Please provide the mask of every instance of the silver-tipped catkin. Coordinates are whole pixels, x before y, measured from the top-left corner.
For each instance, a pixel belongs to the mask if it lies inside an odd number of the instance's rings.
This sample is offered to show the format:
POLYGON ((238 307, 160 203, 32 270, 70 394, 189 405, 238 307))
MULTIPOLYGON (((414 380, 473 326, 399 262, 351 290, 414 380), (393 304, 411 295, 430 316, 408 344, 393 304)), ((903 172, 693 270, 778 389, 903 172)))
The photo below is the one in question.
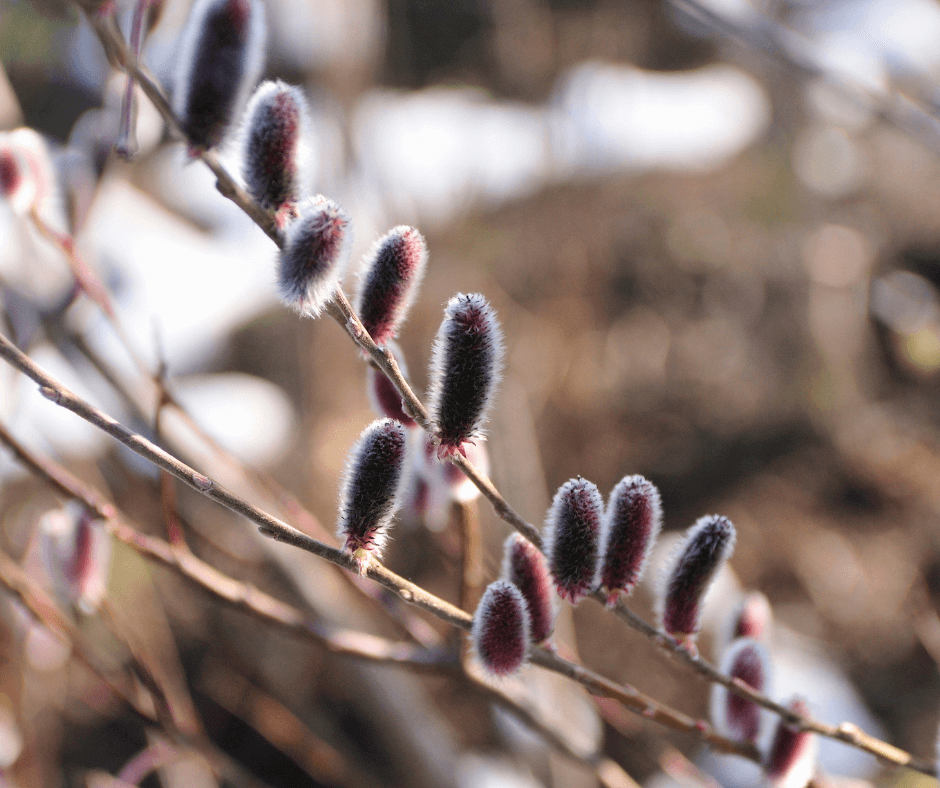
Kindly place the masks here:
MULTIPOLYGON (((806 788, 815 774, 817 747, 817 737, 810 732, 800 730, 780 719, 765 764, 765 773, 769 784, 775 788, 806 788)), ((809 712, 807 704, 799 699, 793 699, 789 705, 790 710, 807 716, 809 712)))
POLYGON ((607 593, 607 605, 612 606, 621 594, 628 595, 641 578, 650 554, 661 529, 662 511, 659 490, 642 476, 626 476, 616 485, 609 498, 604 515, 601 533, 601 548, 598 583, 607 593))
POLYGON ((717 571, 732 553, 735 539, 735 530, 730 520, 723 516, 711 515, 700 518, 688 531, 669 568, 661 601, 663 629, 686 646, 694 650, 694 636, 698 631, 701 602, 717 571))
POLYGON ((418 290, 427 263, 427 250, 425 240, 415 228, 403 225, 394 228, 376 242, 363 263, 356 305, 357 312, 365 328, 378 345, 383 345, 396 337, 401 324, 404 320, 418 290))
POLYGON ((344 542, 344 549, 353 555, 359 566, 360 572, 364 572, 370 556, 379 556, 387 539, 387 533, 391 520, 401 501, 405 479, 406 431, 400 423, 391 419, 382 419, 373 422, 365 428, 350 453, 340 499, 339 519, 337 533, 344 542))
MULTIPOLYGON (((711 715, 713 724, 721 734, 736 740, 757 743, 761 731, 762 711, 758 705, 729 691, 725 686, 713 684, 711 699, 711 715)), ((730 677, 740 680, 754 690, 767 695, 770 684, 770 662, 765 648, 753 640, 744 638, 734 641, 721 660, 721 670, 730 677)))
POLYGON ((445 316, 434 342, 430 367, 429 412, 437 427, 438 453, 442 458, 462 451, 462 444, 480 436, 501 373, 503 354, 502 333, 494 312, 482 295, 459 293, 450 299, 445 309, 445 316))
POLYGON ((301 313, 316 317, 333 297, 348 262, 350 242, 350 221, 343 209, 333 201, 318 196, 305 201, 301 207, 299 216, 287 226, 284 246, 279 257, 278 282, 281 297, 285 304, 301 313))
POLYGON ((597 488, 593 483, 578 477, 567 482, 558 489, 548 512, 543 532, 544 552, 559 596, 575 604, 592 590, 596 573, 603 504, 602 498, 597 488))
POLYGON ((519 534, 511 534, 505 542, 502 572, 503 578, 517 587, 526 601, 529 612, 532 642, 540 643, 550 637, 553 632, 555 613, 551 578, 541 552, 519 534))
POLYGON ((509 582, 498 580, 488 586, 475 612, 471 632, 471 642, 483 668, 493 677, 504 677, 516 673, 525 661, 530 642, 530 624, 529 613, 524 597, 518 588, 509 582))
POLYGON ((218 146, 232 129, 250 92, 260 75, 263 57, 265 30, 263 5, 257 0, 196 0, 181 37, 177 62, 177 74, 174 93, 174 109, 192 150, 203 151, 218 146))
POLYGON ((275 212, 279 224, 284 224, 303 196, 303 162, 308 121, 306 100, 301 90, 280 81, 265 81, 254 91, 245 113, 242 169, 247 191, 257 203, 267 210, 275 212))

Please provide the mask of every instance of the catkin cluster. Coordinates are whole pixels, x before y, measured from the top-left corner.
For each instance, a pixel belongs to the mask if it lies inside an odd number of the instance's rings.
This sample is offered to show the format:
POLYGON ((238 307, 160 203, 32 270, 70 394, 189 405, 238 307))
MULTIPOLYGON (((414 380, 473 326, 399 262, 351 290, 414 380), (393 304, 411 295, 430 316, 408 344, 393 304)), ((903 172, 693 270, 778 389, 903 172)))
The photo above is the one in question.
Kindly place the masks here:
MULTIPOLYGON (((265 82, 247 99, 259 73, 263 34, 261 7, 255 0, 198 0, 183 37, 174 105, 193 152, 219 146, 241 121, 242 178, 249 195, 268 212, 285 235, 276 270, 280 297, 289 308, 315 318, 335 296, 348 264, 351 220, 338 204, 308 188, 305 165, 308 112, 301 90, 279 82, 265 82)), ((397 387, 373 366, 368 369, 369 397, 382 418, 367 426, 351 450, 339 499, 338 535, 361 574, 382 553, 395 515, 406 497, 424 515, 444 501, 465 500, 478 493, 449 460, 461 455, 482 466, 487 459, 480 443, 503 365, 503 337, 495 313, 483 295, 459 293, 449 300, 431 352, 429 405, 432 433, 421 431, 397 387)), ((516 534, 505 541, 501 577, 487 587, 475 612, 471 633, 473 650, 486 673, 501 678, 520 671, 533 644, 550 642, 559 598, 574 604, 596 592, 608 606, 616 606, 640 581, 661 528, 662 508, 658 489, 641 475, 625 476, 604 500, 594 483, 577 476, 558 488, 545 519, 542 550, 516 534)), ((355 306, 363 327, 377 344, 393 352, 407 375, 396 339, 428 264, 425 240, 415 228, 399 225, 377 240, 361 264, 355 306)), ((694 655, 703 599, 716 574, 733 550, 736 531, 726 516, 709 515, 692 524, 664 569, 658 591, 659 620, 664 632, 694 655)), ((814 773, 814 736, 782 721, 771 732, 758 705, 716 684, 711 702, 714 726, 726 736, 764 746, 766 779, 774 786, 802 788, 814 773)), ((770 687, 770 662, 764 642, 770 621, 769 607, 762 597, 750 596, 735 616, 731 637, 722 655, 722 667, 731 678, 759 692, 770 687)), ((17 173, 0 154, 0 186, 12 192, 17 173)), ((805 704, 796 698, 790 708, 804 714, 805 704)))

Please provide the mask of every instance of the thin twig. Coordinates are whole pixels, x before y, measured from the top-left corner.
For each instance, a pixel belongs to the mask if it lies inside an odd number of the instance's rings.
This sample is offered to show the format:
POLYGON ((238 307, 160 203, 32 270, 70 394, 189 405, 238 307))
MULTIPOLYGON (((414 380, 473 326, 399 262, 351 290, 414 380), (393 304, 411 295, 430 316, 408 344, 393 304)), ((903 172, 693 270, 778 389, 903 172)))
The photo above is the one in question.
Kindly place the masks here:
POLYGON ((0 550, 0 586, 12 594, 34 620, 66 640, 70 644, 73 656, 103 682, 110 692, 126 706, 137 721, 144 726, 160 731, 176 744, 199 752, 215 771, 238 783, 259 787, 263 784, 249 775, 239 764, 204 737, 191 735, 172 726, 172 720, 160 720, 134 702, 130 697, 100 665, 98 660, 87 647, 78 629, 60 610, 31 577, 8 556, 0 550))
MULTIPOLYGON (((0 335, 0 356, 36 382, 47 399, 79 416, 108 434, 133 451, 176 477, 200 493, 256 524, 261 533, 271 538, 305 550, 353 572, 360 570, 350 555, 315 540, 240 498, 94 407, 66 388, 15 347, 6 337, 0 335)), ((626 685, 619 685, 587 669, 569 662, 550 651, 535 646, 530 654, 533 663, 564 675, 583 685, 593 693, 614 698, 633 711, 675 730, 691 733, 722 752, 733 753, 759 763, 761 755, 752 745, 729 740, 717 735, 705 721, 693 719, 626 685)), ((472 618, 469 614, 391 571, 377 561, 371 561, 367 567, 366 575, 410 603, 463 630, 470 630, 472 618)), ((191 561, 193 556, 177 551, 173 553, 179 561, 191 561)))
POLYGON ((297 636, 314 641, 333 653, 367 661, 396 665, 422 671, 438 671, 456 666, 455 659, 445 653, 393 642, 379 637, 318 622, 298 609, 276 599, 252 585, 231 578, 198 558, 187 549, 180 549, 158 538, 146 535, 128 523, 115 507, 96 491, 50 460, 36 456, 12 436, 4 425, 0 422, 0 443, 5 444, 22 464, 65 496, 80 502, 102 520, 111 536, 129 547, 143 557, 167 567, 218 599, 265 622, 282 628, 297 636))
MULTIPOLYGON (((937 772, 935 765, 867 734, 849 723, 832 726, 798 714, 722 674, 708 662, 690 654, 672 638, 649 625, 621 603, 616 607, 617 615, 631 627, 664 646, 668 653, 690 667, 703 677, 778 714, 791 724, 864 750, 888 762, 905 766, 935 776, 937 772)), ((425 430, 434 431, 434 426, 425 407, 414 394, 401 372, 393 355, 387 348, 376 346, 339 287, 328 311, 394 384, 402 398, 404 408, 425 430)), ((266 535, 302 548, 349 568, 349 560, 336 555, 336 551, 306 536, 223 490, 214 488, 204 476, 188 469, 178 477, 209 497, 256 522, 266 535), (203 490, 196 482, 209 483, 209 489, 203 490)), ((92 18, 92 23, 112 61, 137 78, 142 88, 177 136, 182 136, 179 124, 158 86, 147 73, 130 61, 124 42, 117 27, 92 18)), ((279 247, 283 247, 283 237, 274 222, 273 213, 262 210, 232 179, 213 152, 199 154, 216 176, 218 191, 234 202, 267 233, 279 247)), ((539 531, 512 509, 488 478, 458 453, 453 460, 491 503, 497 514, 536 546, 542 547, 539 531)), ((459 626, 453 616, 454 608, 415 586, 398 588, 384 567, 374 563, 367 574, 401 597, 459 626)), ((157 464, 170 457, 164 451, 157 464)), ((139 447, 128 443, 130 448, 139 451, 139 447)))

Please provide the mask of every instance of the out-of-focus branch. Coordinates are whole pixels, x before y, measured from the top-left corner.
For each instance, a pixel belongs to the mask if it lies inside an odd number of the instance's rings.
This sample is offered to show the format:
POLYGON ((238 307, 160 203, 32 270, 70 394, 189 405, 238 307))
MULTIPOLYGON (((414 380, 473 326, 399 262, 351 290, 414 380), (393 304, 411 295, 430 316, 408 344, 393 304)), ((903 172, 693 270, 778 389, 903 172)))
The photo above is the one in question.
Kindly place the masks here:
MULTIPOLYGON (((325 545, 293 528, 240 498, 105 414, 76 395, 43 370, 0 334, 0 356, 37 383, 44 397, 79 416, 113 437, 136 453, 168 472, 202 494, 256 524, 262 533, 274 539, 303 549, 354 572, 358 571, 358 566, 348 554, 325 545)), ((717 735, 705 721, 693 719, 628 686, 617 684, 587 669, 569 662, 542 647, 534 647, 530 656, 533 663, 562 674, 581 684, 594 694, 612 697, 628 708, 667 727, 694 735, 722 752, 731 753, 759 762, 760 754, 753 745, 732 741, 717 735)), ((404 600, 463 630, 470 630, 473 617, 374 561, 367 566, 367 576, 384 586, 404 600)), ((179 560, 192 560, 192 556, 177 551, 179 560)), ((240 587, 232 593, 244 593, 244 587, 240 587)), ((233 601, 240 601, 239 596, 233 596, 233 601)))
POLYGON ((0 586, 15 597, 33 619, 68 642, 75 658, 101 680, 111 693, 123 703, 138 722, 145 726, 163 732, 175 745, 197 751, 204 757, 216 772, 224 775, 237 784, 253 788, 260 788, 264 784, 253 778, 239 765, 228 756, 220 751, 206 738, 193 736, 173 727, 170 718, 159 719, 130 698, 127 692, 99 664, 97 660, 86 646, 77 628, 58 608, 37 583, 4 553, 0 551, 0 586))
POLYGON ((251 584, 235 580, 207 564, 187 550, 141 532, 127 523, 114 506, 96 491, 50 460, 38 457, 23 446, 0 423, 0 442, 6 445, 21 463, 64 495, 80 502, 101 519, 112 536, 145 558, 167 567, 218 599, 254 616, 263 622, 280 627, 300 637, 314 641, 333 653, 367 661, 396 665, 422 671, 439 671, 454 667, 457 661, 445 654, 318 622, 298 609, 276 599, 251 584))
MULTIPOLYGON (((104 15, 87 13, 86 17, 100 41, 110 62, 117 68, 134 77, 143 91, 167 124, 171 132, 177 139, 184 140, 185 136, 178 121, 158 84, 149 71, 139 65, 131 55, 113 14, 104 15)), ((216 187, 220 193, 238 205, 279 247, 283 245, 283 236, 275 223, 273 214, 264 210, 253 201, 221 164, 215 152, 210 150, 197 155, 217 177, 216 187)))
MULTIPOLYGON (((649 625, 621 603, 616 608, 618 616, 630 626, 663 646, 667 653, 690 667, 707 680, 724 685, 731 691, 779 715, 791 724, 864 750, 886 761, 936 775, 935 765, 870 736, 849 723, 832 726, 798 714, 726 676, 700 657, 694 657, 672 638, 649 625)), ((158 454, 147 458, 176 475, 195 489, 256 523, 265 535, 301 548, 348 568, 353 565, 346 555, 305 535, 238 498, 147 442, 158 454)), ((340 288, 327 310, 394 384, 402 398, 404 408, 424 429, 433 432, 435 427, 424 406, 411 389, 391 352, 375 343, 360 321, 340 288)), ((90 18, 110 60, 117 66, 135 76, 146 94, 177 136, 182 137, 179 124, 156 82, 129 57, 125 42, 112 16, 90 18)), ((466 626, 468 622, 456 614, 463 612, 395 575, 376 562, 368 569, 368 576, 398 594, 403 600, 417 605, 457 626, 466 626)), ((279 247, 283 247, 283 236, 275 225, 273 214, 262 209, 241 189, 220 163, 213 151, 199 155, 216 176, 218 191, 234 202, 267 233, 279 247)), ((540 532, 512 509, 490 480, 461 455, 456 454, 453 460, 491 503, 497 514, 536 546, 541 547, 540 532)), ((132 439, 133 434, 111 420, 98 423, 75 408, 77 398, 70 394, 61 401, 59 392, 52 391, 51 399, 101 427, 140 454, 144 446, 132 439), (104 427, 109 421, 120 428, 114 433, 104 427)), ((693 0, 678 0, 705 10, 693 0)))
POLYGON ((673 5, 708 28, 724 40, 731 39, 781 62, 807 76, 822 80, 850 102, 870 109, 877 117, 925 144, 935 153, 940 154, 940 122, 933 112, 923 109, 909 96, 894 88, 878 92, 844 74, 840 74, 825 65, 813 54, 813 44, 798 33, 755 9, 748 9, 747 13, 731 19, 698 0, 671 0, 673 5))

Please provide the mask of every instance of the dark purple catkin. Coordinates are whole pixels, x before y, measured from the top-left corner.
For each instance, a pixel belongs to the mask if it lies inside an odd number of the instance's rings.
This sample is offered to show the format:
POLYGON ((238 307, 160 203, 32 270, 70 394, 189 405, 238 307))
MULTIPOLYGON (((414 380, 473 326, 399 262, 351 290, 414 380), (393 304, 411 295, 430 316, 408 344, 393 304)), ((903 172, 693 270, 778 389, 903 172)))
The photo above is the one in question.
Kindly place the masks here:
POLYGON ((279 257, 278 283, 281 298, 287 306, 301 313, 316 317, 333 296, 348 262, 350 241, 349 219, 343 210, 334 201, 318 196, 305 201, 301 207, 299 216, 287 226, 284 246, 279 257))
POLYGON ((518 588, 509 582, 498 580, 488 586, 476 610, 471 631, 471 643, 485 671, 495 677, 504 677, 516 673, 525 661, 530 641, 530 627, 529 612, 522 594, 518 588))
POLYGON ((232 128, 251 90, 259 77, 262 65, 265 31, 263 7, 257 0, 196 0, 180 39, 174 97, 174 109, 193 152, 203 151, 218 146, 232 128))
POLYGON ((356 310, 364 326, 377 345, 384 345, 395 337, 413 301, 423 276, 427 260, 427 250, 425 240, 415 228, 403 225, 394 228, 376 242, 363 263, 356 305, 356 310))
MULTIPOLYGON (((711 709, 712 720, 717 730, 724 735, 737 740, 756 743, 760 734, 761 720, 761 708, 756 704, 731 692, 724 686, 716 684, 712 686, 711 709)), ((742 638, 732 644, 722 659, 721 668, 726 675, 740 680, 754 690, 766 694, 769 683, 769 660, 765 649, 753 640, 742 638)))
POLYGON ((279 225, 283 226, 296 208, 296 204, 302 197, 302 161, 307 120, 306 101, 300 89, 278 81, 265 81, 256 89, 247 107, 244 124, 243 173, 247 191, 260 206, 275 213, 279 225))
POLYGON ((399 422, 389 419, 382 419, 373 422, 364 430, 350 453, 340 499, 339 519, 337 533, 344 542, 344 549, 353 555, 359 567, 360 573, 364 573, 370 556, 379 556, 387 538, 387 533, 391 520, 401 501, 405 476, 406 430, 399 422))
POLYGON ((700 606, 706 591, 720 566, 729 558, 734 546, 735 534, 733 525, 725 516, 710 515, 700 518, 687 532, 686 536, 669 569, 662 601, 662 621, 664 630, 687 647, 690 651, 695 652, 694 637, 698 630, 700 606))
POLYGON ((430 367, 429 413, 437 426, 438 454, 442 459, 459 452, 463 454, 462 444, 481 436, 488 409, 493 399, 501 371, 503 354, 502 333, 494 312, 482 295, 459 293, 450 299, 445 309, 445 317, 439 329, 433 346, 430 367))
POLYGON ((502 573, 503 578, 517 587, 525 599, 529 612, 532 641, 538 643, 544 641, 552 634, 555 614, 551 579, 542 554, 536 547, 518 534, 511 534, 505 542, 502 573))
POLYGON ((662 516, 660 496, 656 487, 642 476, 626 476, 616 485, 609 498, 604 515, 601 533, 601 549, 598 581, 601 588, 606 589, 608 607, 614 606, 621 593, 628 595, 639 581, 645 568, 651 551, 660 532, 662 516))
MULTIPOLYGON (((790 725, 780 719, 765 764, 765 771, 768 782, 774 788, 805 788, 811 780, 815 772, 817 742, 814 734, 790 725)), ((799 699, 795 699, 788 705, 791 711, 807 716, 809 712, 807 704, 799 699)))
POLYGON ((594 484, 579 477, 567 482, 558 489, 548 512, 543 533, 544 550, 558 595, 574 604, 592 590, 596 572, 603 504, 602 497, 594 484))
MULTIPOLYGON (((415 420, 404 412, 401 395, 385 374, 371 364, 367 368, 367 392, 374 410, 380 415, 398 420, 407 427, 415 427, 415 420)), ((387 346, 395 356, 401 373, 407 381, 408 372, 402 351, 394 341, 389 341, 387 346)))

